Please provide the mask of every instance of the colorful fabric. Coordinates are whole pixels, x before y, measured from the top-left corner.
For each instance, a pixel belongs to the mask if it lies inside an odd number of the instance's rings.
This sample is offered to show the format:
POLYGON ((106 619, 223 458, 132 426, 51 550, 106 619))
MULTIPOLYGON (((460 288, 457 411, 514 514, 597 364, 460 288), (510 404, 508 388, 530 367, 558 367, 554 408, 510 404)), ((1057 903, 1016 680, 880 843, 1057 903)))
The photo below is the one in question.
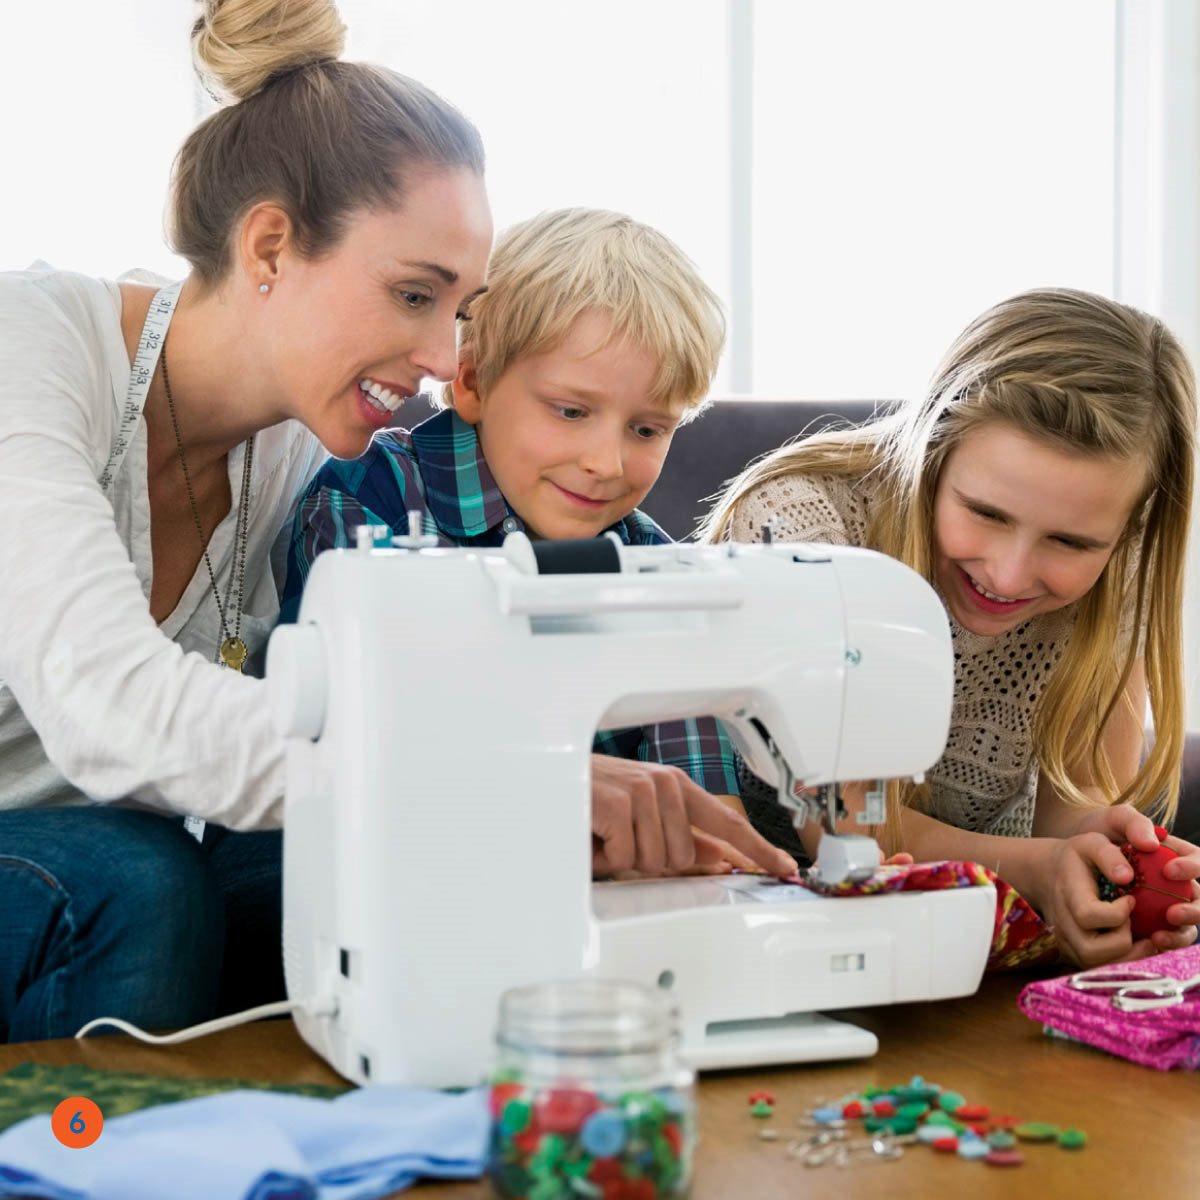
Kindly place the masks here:
POLYGON ((862 882, 846 881, 832 885, 821 883, 815 876, 799 878, 799 882, 813 890, 829 896, 858 896, 900 891, 933 891, 993 884, 997 899, 992 941, 986 969, 990 971, 1007 970, 1058 960, 1059 954, 1053 931, 1027 901, 1009 884, 987 868, 975 862, 947 860, 927 863, 882 865, 870 879, 862 882))
MULTIPOLYGON (((1070 975, 1028 984, 1019 995, 1018 1006, 1026 1016, 1059 1033, 1134 1062, 1160 1070, 1200 1068, 1200 991, 1192 991, 1183 1002, 1168 1007, 1125 1013, 1112 1005, 1112 993, 1105 991, 1082 991, 1070 986, 1070 975)), ((1182 949, 1164 952, 1131 966, 1182 980, 1200 976, 1200 943, 1182 949)), ((1120 970, 1120 964, 1111 964, 1114 971, 1120 970)))
MULTIPOLYGON (((436 536, 439 545, 484 548, 499 547, 508 534, 526 528, 500 491, 485 459, 475 428, 447 409, 409 430, 391 429, 377 434, 365 454, 354 460, 329 459, 302 496, 294 526, 280 616, 282 622, 296 621, 303 587, 314 559, 325 549, 353 545, 355 528, 360 524, 386 525, 394 535, 408 533, 408 512, 419 512, 422 533, 436 536)), ((733 747, 720 723, 711 717, 599 732, 594 743, 595 752, 678 766, 703 788, 716 794, 739 794, 733 747)), ((608 529, 627 546, 667 544, 672 540, 649 516, 637 509, 608 529)))
POLYGON ((149 1107, 241 1089, 265 1090, 326 1099, 331 1099, 347 1091, 349 1085, 338 1086, 314 1084, 275 1084, 227 1078, 167 1077, 139 1073, 97 1069, 81 1065, 58 1066, 25 1062, 0 1075, 0 1131, 34 1114, 51 1112, 65 1096, 87 1096, 99 1106, 106 1120, 149 1107))

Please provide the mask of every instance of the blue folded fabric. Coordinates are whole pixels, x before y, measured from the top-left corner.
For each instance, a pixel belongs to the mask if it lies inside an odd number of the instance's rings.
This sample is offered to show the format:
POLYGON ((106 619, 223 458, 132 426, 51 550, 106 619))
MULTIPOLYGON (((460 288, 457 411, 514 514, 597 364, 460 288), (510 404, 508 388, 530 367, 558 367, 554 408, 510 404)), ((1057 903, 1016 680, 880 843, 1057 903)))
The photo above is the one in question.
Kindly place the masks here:
POLYGON ((329 1100, 266 1092, 236 1091, 147 1109, 108 1120, 98 1141, 84 1149, 69 1149, 54 1139, 48 1114, 29 1118, 0 1134, 0 1197, 43 1197, 47 1200, 184 1200, 375 1200, 408 1186, 419 1177, 474 1178, 482 1173, 489 1121, 485 1089, 453 1094, 395 1086, 372 1086, 329 1100))

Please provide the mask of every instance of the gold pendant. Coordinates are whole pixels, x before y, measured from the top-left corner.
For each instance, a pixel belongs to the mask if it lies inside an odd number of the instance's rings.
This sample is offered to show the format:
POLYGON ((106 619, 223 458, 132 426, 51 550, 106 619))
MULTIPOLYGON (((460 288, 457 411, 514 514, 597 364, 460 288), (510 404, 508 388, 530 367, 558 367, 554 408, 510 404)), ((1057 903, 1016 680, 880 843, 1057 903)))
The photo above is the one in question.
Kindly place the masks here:
POLYGON ((245 642, 239 637, 227 637, 222 641, 219 652, 222 663, 240 673, 247 657, 248 652, 245 642))

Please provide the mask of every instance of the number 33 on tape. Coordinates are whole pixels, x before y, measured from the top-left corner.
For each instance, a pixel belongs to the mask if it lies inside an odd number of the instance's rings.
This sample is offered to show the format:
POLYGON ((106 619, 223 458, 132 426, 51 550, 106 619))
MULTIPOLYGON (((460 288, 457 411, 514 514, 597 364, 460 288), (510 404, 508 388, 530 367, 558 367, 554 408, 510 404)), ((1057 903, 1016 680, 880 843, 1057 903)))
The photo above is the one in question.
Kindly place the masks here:
POLYGON ((103 1114, 96 1103, 86 1097, 74 1096, 63 1100, 54 1109, 51 1119, 52 1132, 60 1143, 70 1148, 85 1148, 91 1146, 100 1136, 104 1123, 103 1114))

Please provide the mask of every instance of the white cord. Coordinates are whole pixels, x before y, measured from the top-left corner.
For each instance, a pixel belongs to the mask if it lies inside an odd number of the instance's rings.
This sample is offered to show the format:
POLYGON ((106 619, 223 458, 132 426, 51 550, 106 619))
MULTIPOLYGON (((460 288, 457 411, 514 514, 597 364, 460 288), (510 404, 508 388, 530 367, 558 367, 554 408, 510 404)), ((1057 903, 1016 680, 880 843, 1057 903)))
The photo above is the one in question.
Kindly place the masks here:
POLYGON ((336 1015, 337 1005, 333 998, 328 997, 314 1001, 293 1000, 273 1002, 209 1021, 165 1035, 150 1034, 130 1023, 116 1017, 101 1017, 89 1021, 74 1035, 76 1039, 81 1039, 94 1029, 107 1026, 115 1028, 143 1042, 158 1045, 173 1045, 264 1018, 287 1014, 301 1009, 315 1016, 336 1015))

